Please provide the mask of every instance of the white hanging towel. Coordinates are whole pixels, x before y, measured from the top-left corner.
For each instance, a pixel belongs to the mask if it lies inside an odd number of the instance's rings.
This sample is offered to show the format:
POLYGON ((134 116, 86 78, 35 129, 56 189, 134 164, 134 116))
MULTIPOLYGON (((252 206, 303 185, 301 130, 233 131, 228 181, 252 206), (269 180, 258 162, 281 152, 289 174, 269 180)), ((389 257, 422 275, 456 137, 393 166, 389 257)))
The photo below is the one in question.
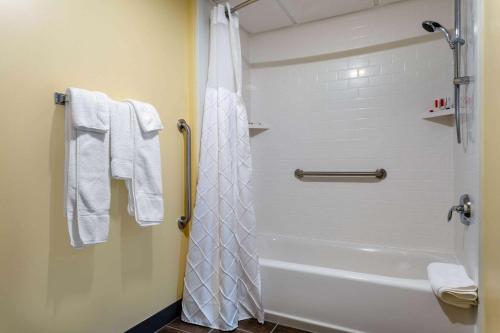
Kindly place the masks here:
POLYGON ((70 100, 65 105, 65 208, 71 245, 75 247, 82 247, 87 245, 105 242, 108 238, 109 226, 110 191, 109 166, 109 109, 108 98, 104 93, 92 92, 76 88, 70 88, 65 91, 70 100))
POLYGON ((226 18, 224 5, 217 5, 211 12, 209 73, 206 93, 203 119, 198 183, 195 209, 191 227, 182 309, 182 321, 226 331, 236 329, 239 320, 253 318, 263 323, 264 315, 261 300, 261 281, 256 246, 256 224, 251 191, 251 176, 252 172, 247 115, 241 94, 241 52, 237 17, 226 18))
MULTIPOLYGON (((112 146, 113 156, 122 156, 122 161, 132 156, 132 173, 130 178, 122 163, 112 163, 114 176, 121 173, 122 176, 116 178, 124 178, 128 191, 128 211, 130 215, 135 217, 137 223, 142 226, 149 226, 161 223, 164 218, 163 192, 160 149, 159 130, 164 129, 156 109, 151 104, 132 100, 127 100, 129 114, 126 108, 121 106, 117 111, 121 111, 125 114, 116 125, 115 130, 124 131, 117 136, 132 144, 124 146, 112 146), (131 138, 127 139, 127 131, 130 127, 131 138)), ((111 120, 117 120, 114 116, 111 120)))
POLYGON ((134 143, 132 129, 132 118, 133 114, 131 104, 126 102, 110 102, 110 117, 111 121, 110 125, 111 131, 110 135, 111 149, 111 174, 114 179, 131 179, 133 175, 133 161, 134 151, 133 147, 134 143))
POLYGON ((478 290, 477 286, 468 276, 463 266, 454 264, 440 263, 430 263, 427 268, 428 276, 432 289, 436 296, 444 302, 448 304, 462 308, 469 308, 478 304, 478 290))

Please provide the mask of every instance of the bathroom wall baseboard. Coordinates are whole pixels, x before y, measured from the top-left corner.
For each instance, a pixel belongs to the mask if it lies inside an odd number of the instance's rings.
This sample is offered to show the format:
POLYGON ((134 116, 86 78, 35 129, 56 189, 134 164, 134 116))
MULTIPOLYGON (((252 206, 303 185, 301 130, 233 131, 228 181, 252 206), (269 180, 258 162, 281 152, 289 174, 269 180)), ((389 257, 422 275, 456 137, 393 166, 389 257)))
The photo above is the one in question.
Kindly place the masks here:
POLYGON ((181 299, 161 310, 155 314, 133 327, 126 331, 125 333, 153 333, 155 332, 176 318, 181 314, 181 307, 182 299, 181 299))

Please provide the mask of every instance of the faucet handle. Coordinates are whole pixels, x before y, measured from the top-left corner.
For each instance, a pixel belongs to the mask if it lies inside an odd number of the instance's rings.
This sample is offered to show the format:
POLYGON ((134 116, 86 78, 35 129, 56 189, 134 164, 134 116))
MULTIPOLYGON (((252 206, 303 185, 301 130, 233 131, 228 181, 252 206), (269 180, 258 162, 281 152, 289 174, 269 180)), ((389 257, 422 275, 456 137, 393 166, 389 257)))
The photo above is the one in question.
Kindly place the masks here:
POLYGON ((472 209, 472 204, 470 200, 469 195, 465 194, 460 197, 460 204, 451 207, 448 213, 447 219, 449 223, 452 217, 454 211, 455 212, 459 213, 461 223, 465 225, 469 225, 471 223, 472 209))
POLYGON ((447 220, 449 222, 451 221, 452 217, 454 211, 458 212, 460 214, 464 211, 464 207, 461 205, 455 205, 450 208, 448 213, 447 220))

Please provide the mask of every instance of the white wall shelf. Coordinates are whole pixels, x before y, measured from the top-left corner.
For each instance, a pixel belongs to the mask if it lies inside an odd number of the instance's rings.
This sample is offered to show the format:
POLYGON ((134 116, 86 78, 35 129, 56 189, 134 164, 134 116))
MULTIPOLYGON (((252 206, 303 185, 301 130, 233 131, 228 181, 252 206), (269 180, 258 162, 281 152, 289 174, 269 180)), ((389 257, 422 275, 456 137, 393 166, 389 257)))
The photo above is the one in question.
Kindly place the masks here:
POLYGON ((422 119, 428 119, 440 117, 453 116, 455 112, 454 108, 450 108, 452 109, 439 110, 432 112, 430 112, 428 111, 422 114, 422 119))

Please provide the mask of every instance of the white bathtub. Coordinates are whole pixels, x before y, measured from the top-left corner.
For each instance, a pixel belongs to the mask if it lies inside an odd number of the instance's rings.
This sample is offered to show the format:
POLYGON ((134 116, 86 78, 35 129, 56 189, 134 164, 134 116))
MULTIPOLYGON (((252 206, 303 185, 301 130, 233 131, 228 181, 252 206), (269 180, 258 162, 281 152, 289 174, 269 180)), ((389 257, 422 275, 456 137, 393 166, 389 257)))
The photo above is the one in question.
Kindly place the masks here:
POLYGON ((358 246, 321 241, 268 235, 259 235, 259 247, 264 306, 266 311, 266 319, 315 332, 398 333, 469 333, 474 331, 475 310, 462 310, 440 303, 435 297, 426 278, 426 267, 431 261, 454 262, 454 257, 444 254, 414 252, 383 248, 358 246))

